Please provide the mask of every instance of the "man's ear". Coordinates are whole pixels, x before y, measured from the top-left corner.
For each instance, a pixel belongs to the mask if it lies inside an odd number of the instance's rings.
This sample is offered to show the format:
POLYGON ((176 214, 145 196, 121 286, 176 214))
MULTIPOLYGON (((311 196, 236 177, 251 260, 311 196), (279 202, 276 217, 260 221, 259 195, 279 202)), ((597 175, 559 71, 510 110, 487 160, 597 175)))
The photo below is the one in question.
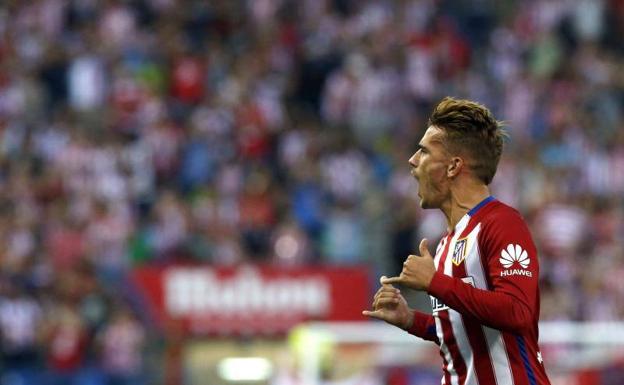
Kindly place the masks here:
POLYGON ((449 164, 447 167, 447 177, 452 178, 456 177, 461 171, 464 166, 464 160, 460 157, 452 157, 449 164))

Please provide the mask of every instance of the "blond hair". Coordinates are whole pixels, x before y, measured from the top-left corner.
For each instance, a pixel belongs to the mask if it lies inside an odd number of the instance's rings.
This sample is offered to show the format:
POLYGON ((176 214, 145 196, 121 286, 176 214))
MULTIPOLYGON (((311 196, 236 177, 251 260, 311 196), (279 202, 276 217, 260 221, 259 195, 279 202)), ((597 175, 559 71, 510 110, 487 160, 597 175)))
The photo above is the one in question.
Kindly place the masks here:
POLYGON ((445 146, 450 153, 466 155, 468 165, 478 179, 488 186, 494 177, 502 153, 504 139, 507 135, 502 128, 503 123, 496 120, 490 111, 484 105, 468 100, 446 97, 437 104, 430 117, 428 124, 442 130, 445 134, 443 140, 445 146))

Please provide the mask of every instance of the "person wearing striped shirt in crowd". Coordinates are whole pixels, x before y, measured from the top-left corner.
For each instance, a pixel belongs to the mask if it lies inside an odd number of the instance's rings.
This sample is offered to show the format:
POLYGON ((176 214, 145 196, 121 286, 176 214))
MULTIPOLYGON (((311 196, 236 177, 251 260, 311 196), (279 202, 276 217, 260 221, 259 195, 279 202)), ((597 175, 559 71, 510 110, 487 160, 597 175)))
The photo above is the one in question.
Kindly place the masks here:
POLYGON ((438 343, 443 363, 442 385, 550 385, 538 345, 538 324, 540 305, 538 282, 539 268, 537 251, 525 221, 516 210, 492 197, 488 187, 494 176, 503 148, 504 130, 486 107, 472 101, 446 97, 435 107, 416 152, 409 160, 412 175, 418 180, 418 195, 423 209, 438 208, 445 214, 449 232, 439 241, 434 257, 429 253, 427 240, 423 238, 419 248, 420 255, 409 255, 403 264, 402 272, 396 277, 380 277, 381 287, 375 295, 371 309, 362 313, 402 328, 414 335, 438 343), (429 293, 432 304, 432 315, 412 310, 394 284, 429 293))

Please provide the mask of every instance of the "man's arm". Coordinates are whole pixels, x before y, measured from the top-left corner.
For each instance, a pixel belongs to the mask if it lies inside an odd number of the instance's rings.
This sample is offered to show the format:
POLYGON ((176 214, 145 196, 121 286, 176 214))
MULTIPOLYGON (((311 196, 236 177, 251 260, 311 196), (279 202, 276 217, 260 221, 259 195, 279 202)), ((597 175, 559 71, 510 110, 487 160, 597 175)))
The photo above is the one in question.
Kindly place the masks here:
POLYGON ((514 212, 502 214, 485 224, 479 237, 479 249, 482 254, 490 291, 476 288, 458 278, 450 277, 438 272, 435 273, 427 291, 453 309, 464 315, 473 317, 483 324, 501 330, 516 333, 522 332, 531 326, 536 317, 538 277, 539 273, 537 253, 528 229, 520 216, 514 212))
POLYGON ((424 313, 417 311, 413 311, 413 320, 411 325, 405 330, 409 333, 416 336, 426 340, 431 341, 439 345, 440 343, 438 337, 437 337, 435 321, 433 316, 429 314, 424 313))
POLYGON ((459 279, 437 273, 429 289, 429 293, 439 299, 451 308, 464 315, 473 317, 480 323, 493 328, 514 333, 520 333, 529 328, 533 321, 534 315, 530 307, 522 299, 501 291, 489 291, 475 288, 459 279))

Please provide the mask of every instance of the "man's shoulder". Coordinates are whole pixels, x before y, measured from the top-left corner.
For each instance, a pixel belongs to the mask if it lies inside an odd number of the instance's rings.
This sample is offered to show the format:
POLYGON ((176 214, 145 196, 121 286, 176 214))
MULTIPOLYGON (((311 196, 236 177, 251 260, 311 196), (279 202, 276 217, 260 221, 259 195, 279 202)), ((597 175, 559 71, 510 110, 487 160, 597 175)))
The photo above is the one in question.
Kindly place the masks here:
POLYGON ((527 223, 518 210, 501 202, 497 201, 488 206, 488 212, 484 211, 479 234, 479 239, 481 248, 486 254, 492 257, 498 257, 502 249, 514 245, 518 246, 525 250, 528 250, 530 255, 536 255, 536 251, 532 236, 527 223))
POLYGON ((481 221, 485 226, 499 226, 518 224, 525 224, 524 218, 518 210, 500 201, 496 200, 486 206, 482 216, 481 221))

